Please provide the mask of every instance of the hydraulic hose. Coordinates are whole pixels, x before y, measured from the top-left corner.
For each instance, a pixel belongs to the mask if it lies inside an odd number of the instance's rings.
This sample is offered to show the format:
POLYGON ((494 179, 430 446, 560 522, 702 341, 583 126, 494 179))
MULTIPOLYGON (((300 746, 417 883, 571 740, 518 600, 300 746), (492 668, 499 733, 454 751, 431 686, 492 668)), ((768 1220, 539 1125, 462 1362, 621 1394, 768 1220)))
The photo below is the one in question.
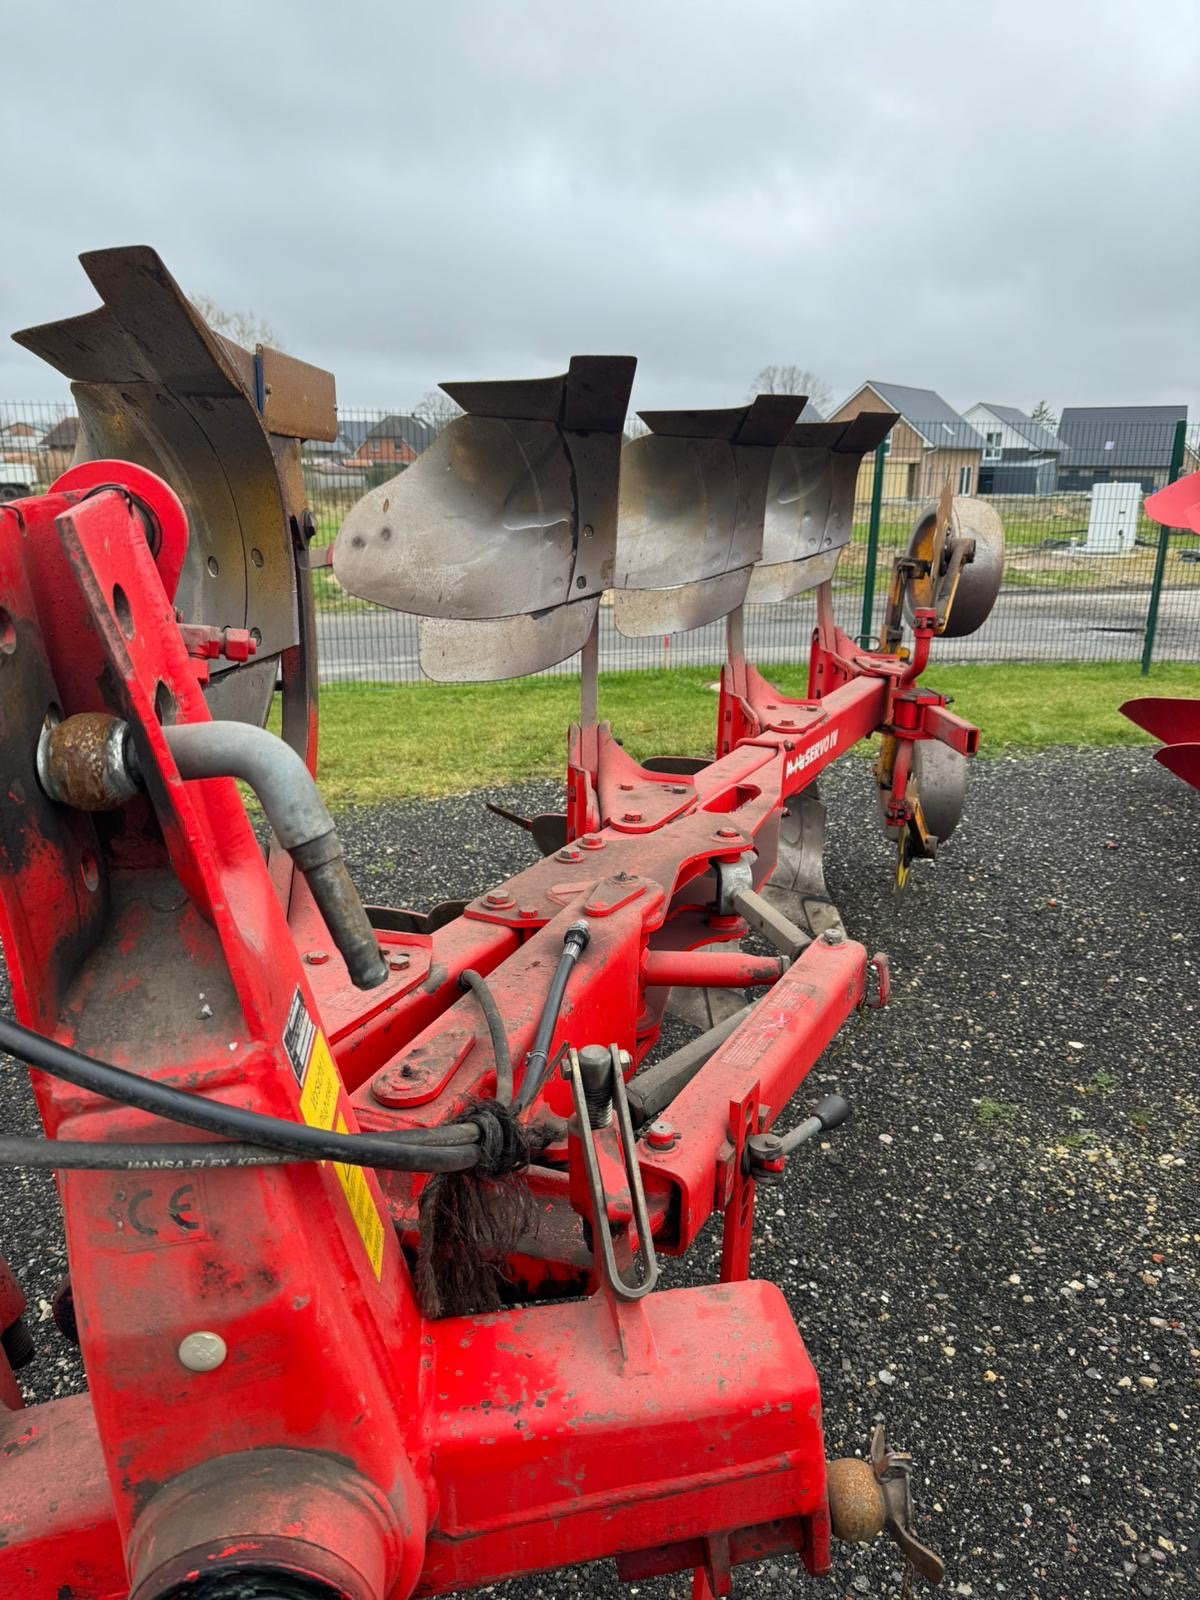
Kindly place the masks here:
POLYGON ((177 1143, 80 1141, 0 1135, 0 1165, 57 1170, 174 1170, 257 1167, 304 1163, 313 1159, 305 1155, 232 1142, 211 1144, 198 1142, 177 1143))
POLYGON ((481 1127, 469 1120, 430 1130, 404 1130, 394 1134, 341 1134, 195 1096, 85 1055, 0 1016, 0 1048, 35 1069, 116 1102, 235 1141, 262 1146, 286 1153, 294 1160, 332 1160, 347 1164, 405 1171, 442 1172, 467 1170, 479 1162, 481 1127))
POLYGON ((521 1087, 513 1101, 513 1111, 519 1113, 531 1106, 549 1073, 549 1051, 570 974, 590 939, 590 928, 586 920, 580 919, 570 924, 564 936, 563 949, 556 966, 531 1048, 526 1055, 521 1087))
POLYGON ((378 941, 347 869, 335 825, 302 758, 291 747, 264 728, 229 720, 164 726, 162 732, 183 779, 238 777, 254 790, 276 835, 302 872, 356 988, 373 988, 387 980, 389 970, 379 951, 378 941))
POLYGON ((489 1032, 496 1068, 496 1100, 504 1106, 511 1105, 513 1093, 513 1065, 505 1025, 492 991, 484 978, 473 969, 465 969, 460 976, 460 985, 474 995, 483 1013, 489 1032))

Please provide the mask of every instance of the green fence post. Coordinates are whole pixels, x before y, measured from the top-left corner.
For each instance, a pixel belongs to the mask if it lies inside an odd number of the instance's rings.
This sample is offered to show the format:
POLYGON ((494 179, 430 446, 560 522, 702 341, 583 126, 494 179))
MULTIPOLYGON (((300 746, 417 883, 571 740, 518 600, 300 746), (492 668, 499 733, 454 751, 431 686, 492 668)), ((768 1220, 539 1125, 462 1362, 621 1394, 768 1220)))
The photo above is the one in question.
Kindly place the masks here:
MULTIPOLYGON (((1171 529, 1164 525, 1160 527, 1141 661, 1141 675, 1149 675, 1156 633, 1167 551, 1171 529)), ((1181 476, 1186 442, 1186 419, 1176 422, 1168 480, 1172 484, 1181 476)))
POLYGON ((881 441, 874 453, 874 473, 871 497, 860 633, 859 642, 865 646, 873 636, 872 629, 877 557, 879 539, 884 468, 887 452, 887 441, 881 441))

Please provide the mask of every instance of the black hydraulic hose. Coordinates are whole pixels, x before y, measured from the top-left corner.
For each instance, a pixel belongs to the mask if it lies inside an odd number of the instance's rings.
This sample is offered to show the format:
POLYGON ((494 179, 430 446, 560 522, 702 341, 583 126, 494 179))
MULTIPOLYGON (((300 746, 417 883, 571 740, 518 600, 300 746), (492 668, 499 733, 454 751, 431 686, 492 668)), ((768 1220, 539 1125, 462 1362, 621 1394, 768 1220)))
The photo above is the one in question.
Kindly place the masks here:
POLYGON ((590 928, 586 920, 581 919, 570 924, 564 936, 563 948, 554 972, 532 1046, 526 1056, 521 1087, 513 1101, 513 1112, 520 1113, 530 1106, 544 1083, 549 1071, 549 1050, 571 971, 590 940, 590 928))
POLYGON ((233 720, 164 726, 162 731, 181 776, 186 780, 228 776, 242 779, 253 788, 281 845, 288 850, 305 879, 356 988, 373 989, 388 979, 389 969, 380 952, 377 938, 347 869, 336 827, 301 756, 267 729, 233 720))
POLYGON ((347 1164, 405 1171, 430 1172, 464 1171, 477 1164, 480 1150, 480 1128, 469 1120, 432 1130, 404 1130, 392 1135, 341 1134, 191 1095, 85 1055, 0 1016, 0 1048, 35 1069, 122 1104, 240 1142, 267 1146, 305 1160, 332 1160, 347 1164))
POLYGON ((513 1094, 513 1065, 505 1025, 492 991, 484 978, 473 969, 465 969, 460 978, 460 984, 474 995, 483 1013, 489 1032, 496 1067, 496 1101, 505 1106, 511 1105, 513 1094))
POLYGON ((239 1143, 140 1143, 62 1140, 44 1138, 0 1135, 0 1167, 10 1166, 59 1170, 174 1170, 263 1167, 311 1162, 311 1156, 239 1143))

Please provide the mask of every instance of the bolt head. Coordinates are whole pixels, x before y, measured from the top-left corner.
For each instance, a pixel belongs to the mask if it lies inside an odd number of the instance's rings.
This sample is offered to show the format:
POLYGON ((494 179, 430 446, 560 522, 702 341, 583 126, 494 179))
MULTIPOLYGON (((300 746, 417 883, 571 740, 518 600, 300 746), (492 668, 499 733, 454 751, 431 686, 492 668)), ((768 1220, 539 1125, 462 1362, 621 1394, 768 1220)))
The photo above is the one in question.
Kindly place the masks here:
POLYGON ((535 906, 523 906, 519 908, 519 915, 524 918, 535 918, 538 914, 538 908, 535 906))
POLYGON ((670 1150, 680 1138, 678 1131, 668 1122, 662 1118, 651 1123, 647 1131, 645 1142, 651 1150, 670 1150))
POLYGON ((598 850, 604 848, 605 840, 597 835, 590 834, 581 837, 578 841, 579 846, 583 849, 590 850, 598 850))
POLYGON ((210 1331, 196 1331, 185 1336, 178 1348, 178 1359, 186 1369, 199 1373, 213 1371, 223 1364, 227 1355, 226 1341, 218 1334, 210 1331))
POLYGON ((484 904, 495 909, 501 909, 513 906, 514 902, 511 895, 503 891, 491 891, 484 896, 484 904))
POLYGON ((411 957, 407 952, 390 952, 387 957, 389 968, 394 971, 404 970, 410 965, 411 957))
POLYGON ((618 785, 619 791, 626 792, 632 791, 633 787, 633 783, 623 782, 618 785))
POLYGON ((829 928, 822 933, 821 938, 821 942, 827 945, 839 945, 845 941, 845 935, 841 930, 834 928, 829 928))
POLYGON ((715 835, 718 839, 727 840, 735 840, 741 838, 740 830, 735 827, 729 826, 724 826, 717 829, 715 835))
POLYGON ((410 1063, 388 1068, 378 1073, 370 1083, 370 1092, 376 1103, 389 1109, 397 1109, 408 1105, 412 1097, 414 1072, 410 1063))
POLYGON ((640 823, 643 819, 643 814, 638 811, 626 811, 623 815, 623 821, 627 823, 640 823))
POLYGON ((308 965, 318 966, 326 964, 329 959, 328 951, 317 949, 306 952, 303 959, 308 965))
POLYGON ((567 862, 577 862, 582 858, 581 851, 573 846, 565 846, 557 852, 557 859, 567 862))

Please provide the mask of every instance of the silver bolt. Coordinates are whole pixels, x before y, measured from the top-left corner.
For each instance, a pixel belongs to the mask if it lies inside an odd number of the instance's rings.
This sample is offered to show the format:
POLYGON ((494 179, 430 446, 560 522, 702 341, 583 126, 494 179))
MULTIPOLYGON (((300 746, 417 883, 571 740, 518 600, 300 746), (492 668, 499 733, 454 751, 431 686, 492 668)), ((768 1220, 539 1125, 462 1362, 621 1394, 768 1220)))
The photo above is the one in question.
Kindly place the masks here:
POLYGON ((822 933, 821 938, 822 942, 827 945, 838 945, 845 941, 845 935, 842 930, 835 928, 829 928, 822 933))
POLYGON ((216 1370, 226 1360, 227 1348, 225 1341, 219 1334, 208 1331, 196 1331, 184 1337, 179 1346, 178 1357, 182 1365, 194 1372, 206 1372, 216 1370))

